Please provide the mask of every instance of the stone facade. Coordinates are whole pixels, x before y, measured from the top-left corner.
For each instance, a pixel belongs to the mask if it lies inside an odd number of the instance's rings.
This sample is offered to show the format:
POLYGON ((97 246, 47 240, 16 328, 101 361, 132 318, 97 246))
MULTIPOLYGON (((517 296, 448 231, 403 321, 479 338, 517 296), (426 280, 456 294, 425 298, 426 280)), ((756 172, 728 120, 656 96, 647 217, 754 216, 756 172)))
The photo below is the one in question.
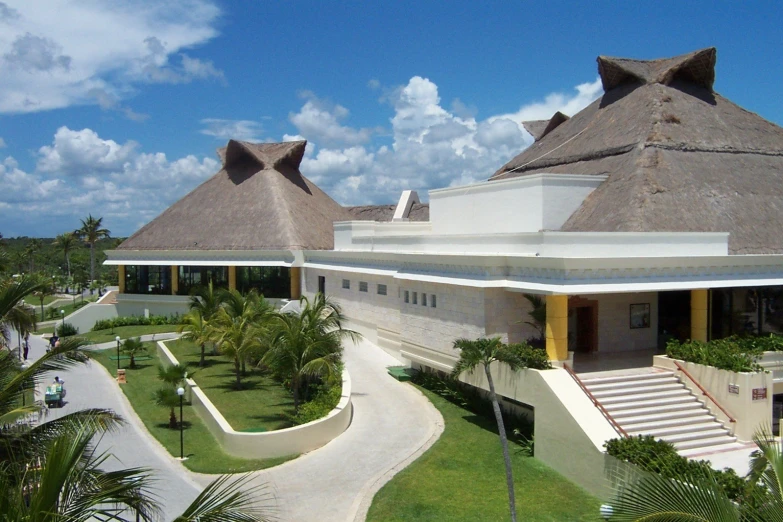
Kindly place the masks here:
POLYGON ((658 333, 658 292, 647 292, 645 293, 628 293, 584 295, 580 297, 598 301, 598 352, 615 352, 648 349, 653 349, 657 347, 658 333), (630 304, 649 303, 650 307, 650 327, 630 329, 630 304))

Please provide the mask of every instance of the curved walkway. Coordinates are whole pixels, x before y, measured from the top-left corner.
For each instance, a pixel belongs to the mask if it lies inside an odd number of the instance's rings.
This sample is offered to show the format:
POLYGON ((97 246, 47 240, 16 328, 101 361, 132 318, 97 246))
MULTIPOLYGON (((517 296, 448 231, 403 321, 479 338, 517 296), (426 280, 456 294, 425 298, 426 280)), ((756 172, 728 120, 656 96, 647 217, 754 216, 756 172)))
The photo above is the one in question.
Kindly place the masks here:
MULTIPOLYGON (((284 521, 344 522, 364 519, 374 494, 396 473, 430 446, 443 432, 443 420, 440 414, 420 392, 413 387, 396 381, 386 374, 386 366, 400 364, 378 347, 365 340, 346 347, 344 360, 352 379, 354 412, 351 426, 340 436, 322 448, 271 469, 255 472, 253 482, 268 482, 276 492, 279 518, 284 521)), ((165 495, 165 512, 168 519, 179 513, 197 494, 196 482, 202 487, 212 480, 213 476, 193 474, 184 468, 147 432, 110 375, 97 363, 69 371, 65 377, 68 403, 62 410, 53 410, 53 416, 88 407, 112 408, 129 420, 129 427, 105 436, 98 448, 115 453, 123 467, 144 466, 157 470, 161 495, 165 495)), ((36 338, 32 348, 32 356, 43 352, 46 342, 36 338)))

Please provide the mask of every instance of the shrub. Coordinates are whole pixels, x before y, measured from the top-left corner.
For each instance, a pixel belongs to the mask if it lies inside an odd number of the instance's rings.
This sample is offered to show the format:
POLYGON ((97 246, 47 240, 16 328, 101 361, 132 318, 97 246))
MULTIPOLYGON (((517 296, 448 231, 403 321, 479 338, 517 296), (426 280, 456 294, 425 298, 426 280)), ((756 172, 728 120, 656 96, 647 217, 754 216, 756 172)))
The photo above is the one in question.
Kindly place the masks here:
POLYGON ((730 337, 706 342, 688 340, 681 343, 674 339, 667 342, 666 354, 672 358, 709 366, 734 372, 751 372, 764 371, 757 361, 762 354, 761 346, 774 345, 769 341, 761 341, 757 338, 751 338, 730 337))
POLYGON ((92 331, 104 330, 109 329, 126 326, 166 325, 178 325, 182 323, 181 317, 178 313, 169 316, 153 315, 148 317, 142 316, 126 316, 118 317, 96 321, 95 325, 93 326, 92 331))
POLYGON ((312 400, 301 405, 297 414, 291 417, 291 420, 294 425, 301 425, 324 417, 337 406, 341 398, 342 388, 341 384, 331 386, 325 385, 318 386, 318 390, 312 400))
POLYGON ((522 365, 527 368, 542 370, 551 369, 552 367, 545 348, 532 346, 526 343, 520 343, 516 344, 509 344, 508 346, 521 360, 522 365))
POLYGON ((64 323, 56 328, 56 334, 60 337, 66 337, 76 335, 78 335, 79 331, 73 324, 69 323, 64 323))
POLYGON ((702 460, 698 461, 690 460, 679 455, 673 445, 662 440, 657 440, 650 435, 644 436, 640 435, 631 437, 609 440, 604 445, 608 454, 621 460, 635 465, 648 472, 656 473, 668 478, 685 480, 689 477, 700 476, 708 477, 712 476, 724 492, 734 501, 744 501, 752 496, 747 494, 749 488, 758 487, 747 483, 730 468, 719 471, 711 469, 709 461, 702 460))

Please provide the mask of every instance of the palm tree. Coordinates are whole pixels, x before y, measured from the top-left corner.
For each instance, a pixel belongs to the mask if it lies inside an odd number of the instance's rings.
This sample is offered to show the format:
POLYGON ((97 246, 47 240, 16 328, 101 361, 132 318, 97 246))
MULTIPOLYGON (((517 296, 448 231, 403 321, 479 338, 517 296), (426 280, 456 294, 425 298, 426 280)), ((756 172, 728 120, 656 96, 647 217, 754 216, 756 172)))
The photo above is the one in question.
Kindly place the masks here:
POLYGON ((300 313, 275 313, 270 319, 267 337, 269 346, 260 361, 265 364, 282 379, 290 384, 293 395, 295 412, 299 409, 301 389, 310 377, 329 380, 337 377, 339 364, 341 360, 343 339, 349 339, 356 342, 362 337, 358 333, 343 327, 344 318, 340 307, 322 294, 317 293, 312 303, 304 295, 300 301, 303 305, 300 313))
POLYGON ((158 377, 166 386, 156 391, 155 396, 155 400, 158 405, 170 408, 169 426, 172 430, 177 428, 177 421, 175 409, 179 404, 179 397, 176 393, 175 389, 182 384, 188 373, 186 366, 179 364, 165 367, 161 365, 158 371, 158 377))
POLYGON ((77 236, 90 245, 90 276, 91 280, 95 280, 95 244, 101 239, 110 238, 110 231, 102 227, 102 218, 93 218, 90 213, 87 219, 80 220, 83 226, 74 232, 77 236))
POLYGON ((545 301, 541 296, 533 294, 523 294, 523 296, 529 303, 531 306, 531 310, 527 313, 533 321, 525 321, 525 324, 533 327, 537 331, 539 341, 545 341, 546 311, 546 305, 545 301))
POLYGON ((39 283, 39 288, 32 293, 39 298, 41 310, 41 320, 45 321, 44 302, 47 296, 53 295, 55 292, 53 280, 41 274, 36 274, 36 279, 39 283))
POLYGON ((36 327, 36 316, 33 309, 22 304, 23 298, 39 289, 41 283, 37 280, 26 276, 16 280, 0 280, 0 348, 9 347, 11 340, 11 329, 21 332, 27 332, 34 331, 36 327))
POLYGON ((513 348, 501 342, 500 337, 490 339, 482 338, 476 340, 458 339, 453 343, 454 348, 460 351, 460 357, 453 369, 452 376, 457 378, 464 372, 473 372, 479 364, 483 365, 489 388, 490 396, 498 428, 504 459, 511 517, 511 521, 517 521, 516 514, 514 485, 506 432, 496 393, 493 378, 489 366, 494 362, 508 365, 512 371, 517 371, 523 367, 522 361, 513 348))
MULTIPOLYGON (((196 311, 201 315, 203 322, 209 324, 225 302, 229 293, 225 290, 219 289, 215 289, 212 280, 205 286, 200 286, 194 287, 191 291, 189 303, 189 310, 196 311)), ((216 347, 213 343, 212 348, 213 354, 217 354, 216 347)), ((204 346, 202 346, 202 359, 200 366, 204 364, 203 360, 204 346)), ((210 340, 205 341, 210 343, 210 340)))
POLYGON ((130 356, 130 369, 136 369, 135 356, 143 354, 148 351, 148 346, 141 341, 140 336, 135 338, 127 338, 122 344, 121 351, 130 356))
POLYGON ((234 360, 236 381, 235 385, 237 389, 241 388, 241 376, 246 359, 251 354, 258 354, 263 346, 262 340, 265 322, 271 312, 271 306, 253 290, 244 296, 236 290, 232 290, 226 293, 224 304, 212 318, 210 322, 210 334, 214 340, 219 351, 234 360))
POLYGON ((70 252, 78 246, 78 236, 73 232, 67 232, 57 236, 53 243, 56 246, 63 252, 65 258, 67 269, 67 275, 69 279, 71 276, 70 252))
POLYGON ((24 256, 28 261, 31 273, 35 272, 35 255, 41 248, 42 244, 40 239, 31 239, 27 244, 24 250, 24 256))
POLYGON ((185 340, 190 341, 200 346, 200 358, 199 367, 205 367, 205 346, 207 342, 211 342, 213 338, 213 332, 198 309, 193 309, 182 317, 183 324, 179 326, 177 331, 183 334, 181 338, 185 340))

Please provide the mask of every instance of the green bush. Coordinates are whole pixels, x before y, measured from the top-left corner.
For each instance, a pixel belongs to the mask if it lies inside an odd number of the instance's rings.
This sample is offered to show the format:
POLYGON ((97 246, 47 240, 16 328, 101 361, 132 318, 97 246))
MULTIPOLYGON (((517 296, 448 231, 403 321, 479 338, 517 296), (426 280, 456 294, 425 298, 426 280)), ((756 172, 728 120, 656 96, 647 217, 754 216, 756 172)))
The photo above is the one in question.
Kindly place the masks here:
POLYGON ((743 478, 739 477, 733 469, 727 468, 721 471, 713 470, 710 466, 709 461, 702 460, 698 461, 690 460, 679 455, 673 445, 662 440, 657 440, 650 435, 644 436, 640 435, 631 437, 609 440, 604 445, 608 454, 623 461, 633 464, 646 471, 656 473, 668 478, 686 480, 693 476, 713 477, 721 488, 732 500, 740 502, 750 498, 749 490, 758 486, 746 483, 743 478))
POLYGON ((671 358, 713 367, 734 372, 751 372, 764 371, 757 361, 762 355, 763 350, 761 346, 774 345, 769 341, 762 341, 758 338, 746 337, 728 337, 707 342, 691 341, 680 342, 674 339, 667 342, 666 354, 671 358))
POLYGON ((56 328, 56 334, 60 337, 66 337, 76 335, 78 335, 79 331, 73 324, 69 323, 64 323, 56 328))
POLYGON ((301 405, 297 414, 290 418, 294 425, 301 425, 324 417, 337 406, 341 398, 342 388, 341 384, 331 386, 325 385, 318 386, 318 390, 312 400, 301 405))
POLYGON ((522 365, 526 368, 536 369, 541 370, 552 369, 552 366, 545 348, 531 346, 529 343, 518 343, 516 344, 509 344, 508 347, 510 349, 521 359, 522 365))
POLYGON ((124 316, 96 321, 95 325, 93 326, 92 331, 96 331, 109 329, 126 326, 168 325, 178 325, 182 323, 181 315, 177 314, 168 316, 156 315, 152 315, 148 317, 142 316, 124 316))

